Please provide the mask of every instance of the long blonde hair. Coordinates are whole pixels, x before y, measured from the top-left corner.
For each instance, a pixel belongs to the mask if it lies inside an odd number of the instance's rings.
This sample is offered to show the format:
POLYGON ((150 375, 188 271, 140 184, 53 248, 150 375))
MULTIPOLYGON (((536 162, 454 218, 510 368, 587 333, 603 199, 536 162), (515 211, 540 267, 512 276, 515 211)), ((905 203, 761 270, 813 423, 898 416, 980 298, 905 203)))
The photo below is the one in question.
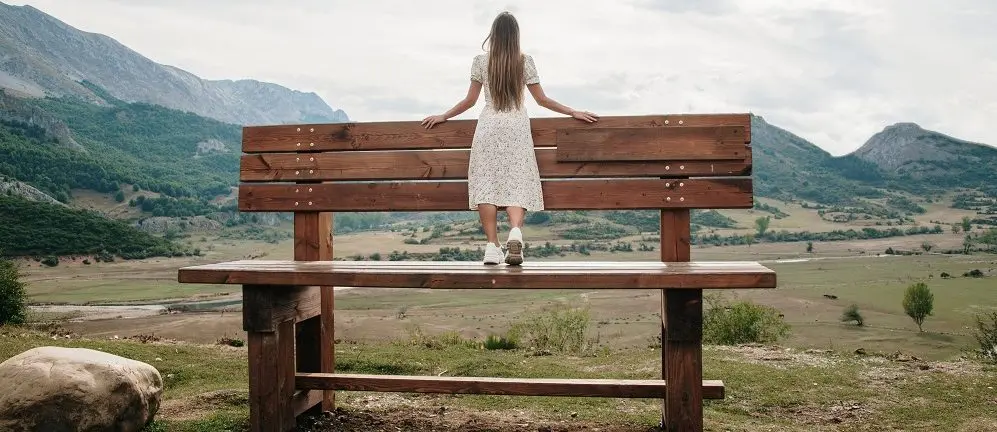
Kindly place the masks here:
POLYGON ((488 44, 488 90, 495 109, 499 111, 509 111, 514 107, 518 110, 523 104, 523 89, 525 85, 524 64, 524 57, 521 52, 518 22, 510 12, 502 12, 494 20, 489 34, 481 46, 488 44))

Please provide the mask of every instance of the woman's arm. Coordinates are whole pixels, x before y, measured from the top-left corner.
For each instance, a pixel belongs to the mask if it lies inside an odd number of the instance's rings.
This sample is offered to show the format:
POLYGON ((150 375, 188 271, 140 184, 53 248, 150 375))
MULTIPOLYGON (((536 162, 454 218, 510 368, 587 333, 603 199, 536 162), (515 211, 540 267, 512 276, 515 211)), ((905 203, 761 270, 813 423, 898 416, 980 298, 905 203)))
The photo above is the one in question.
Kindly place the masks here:
POLYGON ((475 105, 482 88, 482 82, 471 80, 467 95, 453 107, 443 114, 426 117, 421 123, 428 129, 437 124, 442 123, 453 117, 461 114, 475 105))
POLYGON ((562 114, 571 116, 577 119, 591 123, 598 121, 598 115, 585 111, 578 111, 564 105, 547 96, 543 90, 541 84, 536 83, 534 84, 528 84, 527 87, 535 100, 540 106, 562 114))

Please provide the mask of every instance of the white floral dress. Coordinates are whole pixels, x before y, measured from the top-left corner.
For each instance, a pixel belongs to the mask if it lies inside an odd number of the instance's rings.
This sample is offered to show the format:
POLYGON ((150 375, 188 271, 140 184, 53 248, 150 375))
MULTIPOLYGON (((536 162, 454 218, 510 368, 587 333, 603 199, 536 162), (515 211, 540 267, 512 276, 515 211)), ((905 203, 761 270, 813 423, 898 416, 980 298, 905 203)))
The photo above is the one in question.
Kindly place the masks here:
MULTIPOLYGON (((469 208, 475 211, 480 203, 493 204, 500 208, 513 206, 535 211, 544 209, 543 196, 532 136, 530 119, 525 107, 504 112, 497 111, 493 106, 488 88, 487 55, 479 55, 474 58, 470 78, 483 84, 485 99, 485 106, 480 114, 473 137, 468 171, 469 208)), ((527 84, 539 83, 539 77, 532 57, 527 55, 524 60, 524 71, 527 84)))

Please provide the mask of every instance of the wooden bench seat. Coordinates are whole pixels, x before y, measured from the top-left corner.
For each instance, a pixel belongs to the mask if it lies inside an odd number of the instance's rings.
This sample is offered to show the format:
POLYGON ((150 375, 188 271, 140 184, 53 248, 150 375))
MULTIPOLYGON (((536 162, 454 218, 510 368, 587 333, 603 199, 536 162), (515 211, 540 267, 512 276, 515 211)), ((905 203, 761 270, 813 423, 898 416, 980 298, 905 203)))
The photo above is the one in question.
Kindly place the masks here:
POLYGON ((180 269, 179 280, 185 283, 298 286, 306 285, 358 287, 406 288, 489 289, 640 289, 689 288, 698 289, 775 288, 775 272, 755 262, 528 262, 520 266, 487 266, 477 262, 430 261, 426 262, 387 261, 283 261, 245 260, 188 267, 180 269))
POLYGON ((569 118, 530 119, 546 210, 656 210, 660 216, 660 262, 541 262, 528 257, 523 267, 486 266, 479 262, 343 261, 333 260, 332 221, 334 212, 468 211, 467 173, 469 153, 476 124, 473 120, 452 120, 427 130, 418 121, 256 126, 244 128, 238 206, 242 212, 294 212, 294 254, 291 260, 246 260, 184 267, 177 274, 182 283, 239 284, 243 286, 243 325, 248 340, 250 424, 253 431, 293 431, 299 414, 333 409, 335 390, 522 395, 663 398, 662 418, 667 431, 703 431, 702 399, 725 397, 723 381, 702 380, 702 290, 775 288, 776 274, 756 262, 691 262, 691 209, 748 209, 754 207, 750 118, 749 114, 693 114, 681 115, 607 116, 592 125, 569 118), (614 380, 350 375, 335 373, 334 288, 340 287, 460 289, 661 289, 661 378, 653 380, 614 380))

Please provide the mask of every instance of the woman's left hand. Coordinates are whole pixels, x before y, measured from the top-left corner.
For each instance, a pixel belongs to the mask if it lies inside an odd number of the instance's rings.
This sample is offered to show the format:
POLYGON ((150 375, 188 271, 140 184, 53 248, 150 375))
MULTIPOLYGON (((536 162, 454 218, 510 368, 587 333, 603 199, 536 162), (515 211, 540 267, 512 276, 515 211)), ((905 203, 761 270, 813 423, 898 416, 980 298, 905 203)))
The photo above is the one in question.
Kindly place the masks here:
POLYGON ((429 129, 436 125, 448 121, 443 115, 433 115, 423 119, 422 124, 427 129, 429 129))

